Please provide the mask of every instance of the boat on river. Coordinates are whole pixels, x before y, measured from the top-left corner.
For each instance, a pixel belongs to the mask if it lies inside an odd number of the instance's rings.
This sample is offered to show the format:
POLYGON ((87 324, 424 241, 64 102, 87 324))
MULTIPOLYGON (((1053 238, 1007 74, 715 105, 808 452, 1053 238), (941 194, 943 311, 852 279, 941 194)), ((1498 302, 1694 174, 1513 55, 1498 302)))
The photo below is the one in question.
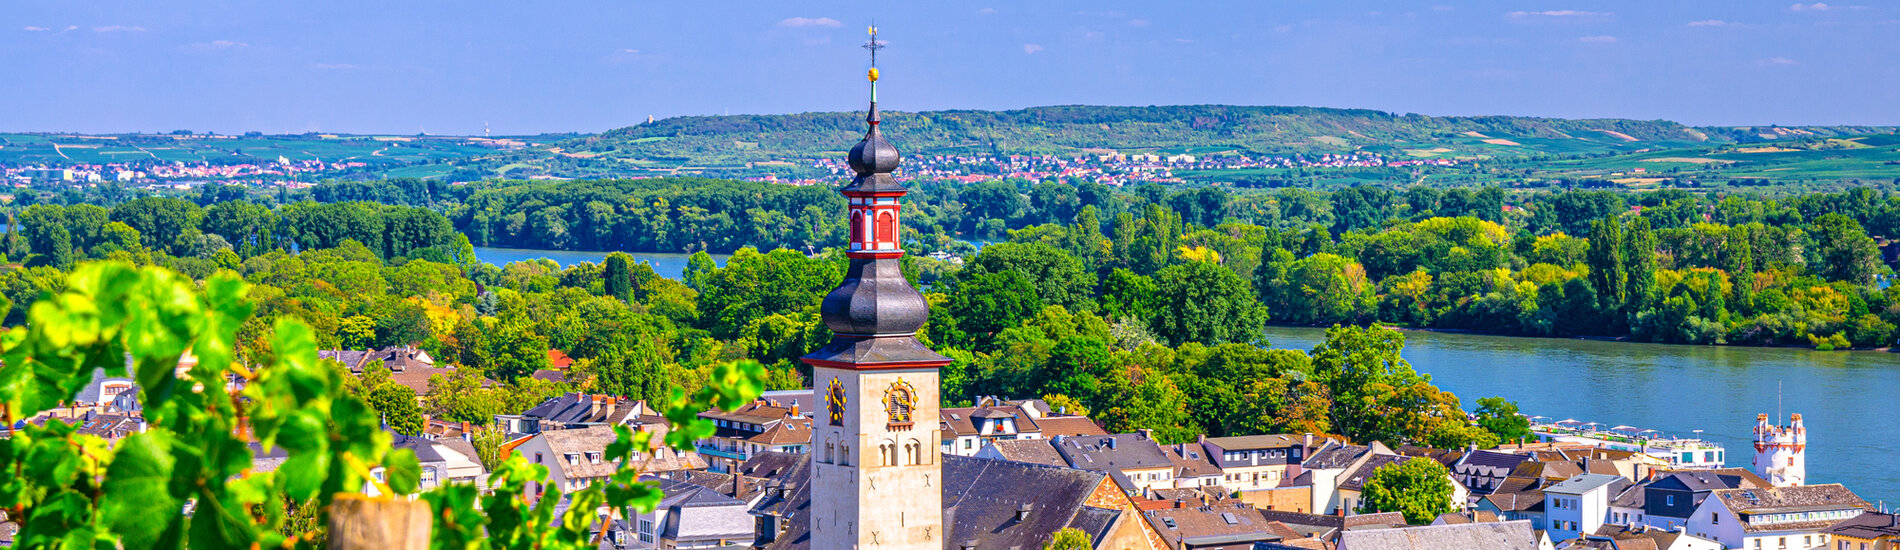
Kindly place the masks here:
POLYGON ((1696 437, 1670 436, 1658 430, 1637 428, 1632 426, 1611 426, 1571 419, 1553 420, 1546 417, 1532 416, 1530 430, 1540 442, 1582 444, 1598 448, 1638 452, 1657 458, 1675 468, 1688 469, 1710 469, 1723 467, 1726 457, 1723 445, 1696 437))

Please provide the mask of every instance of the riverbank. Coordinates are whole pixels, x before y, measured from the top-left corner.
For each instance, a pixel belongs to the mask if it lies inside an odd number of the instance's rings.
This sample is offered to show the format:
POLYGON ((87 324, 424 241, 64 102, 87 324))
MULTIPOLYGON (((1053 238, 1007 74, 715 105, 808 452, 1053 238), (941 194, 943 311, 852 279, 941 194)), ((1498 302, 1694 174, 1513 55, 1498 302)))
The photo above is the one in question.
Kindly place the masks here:
MULTIPOLYGON (((1689 344, 1635 340, 1628 336, 1592 336, 1588 335, 1568 336, 1543 336, 1486 332, 1464 329, 1404 326, 1380 323, 1379 326, 1403 332, 1410 332, 1488 336, 1508 338, 1542 339, 1568 341, 1568 340, 1668 346, 1791 349, 1819 352, 1871 352, 1894 353, 1900 349, 1891 346, 1883 347, 1860 347, 1838 348, 1830 350, 1819 350, 1809 346, 1786 344, 1689 344)), ((1323 330, 1332 326, 1280 324, 1268 323, 1268 327, 1323 330)))
MULTIPOLYGON (((1886 465, 1896 434, 1885 419, 1900 416, 1900 403, 1885 397, 1900 392, 1900 353, 1817 353, 1805 350, 1748 346, 1696 346, 1410 330, 1402 356, 1436 385, 1459 396, 1466 407, 1483 397, 1500 396, 1516 402, 1527 413, 1657 429, 1672 435, 1687 436, 1694 432, 1729 449, 1727 466, 1749 468, 1752 458, 1752 430, 1756 414, 1803 413, 1809 432, 1808 469, 1811 483, 1841 482, 1869 501, 1900 499, 1900 474, 1886 465)), ((1272 326, 1263 335, 1276 348, 1309 349, 1324 341, 1324 328, 1272 326)))

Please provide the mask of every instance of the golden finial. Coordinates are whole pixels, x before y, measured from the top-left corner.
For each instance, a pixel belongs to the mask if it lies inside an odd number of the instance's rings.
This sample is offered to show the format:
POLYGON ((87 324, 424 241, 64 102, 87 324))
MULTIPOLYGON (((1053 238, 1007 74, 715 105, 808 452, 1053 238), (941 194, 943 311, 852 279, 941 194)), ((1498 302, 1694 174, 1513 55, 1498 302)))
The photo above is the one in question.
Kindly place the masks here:
POLYGON ((874 67, 868 70, 868 81, 875 83, 879 78, 879 70, 874 67))

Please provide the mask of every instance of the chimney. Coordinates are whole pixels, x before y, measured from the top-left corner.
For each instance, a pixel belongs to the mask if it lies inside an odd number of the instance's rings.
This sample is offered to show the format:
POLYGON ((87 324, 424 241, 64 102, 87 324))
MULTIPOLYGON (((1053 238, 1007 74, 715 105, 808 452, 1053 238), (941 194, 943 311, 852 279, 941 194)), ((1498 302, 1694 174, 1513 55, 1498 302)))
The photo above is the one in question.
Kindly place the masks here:
POLYGON ((976 550, 978 546, 978 541, 974 539, 970 539, 963 542, 960 546, 960 550, 976 550))
POLYGON ((1152 429, 1144 428, 1137 430, 1137 432, 1141 438, 1149 440, 1153 440, 1152 429))
POLYGON ((799 404, 796 400, 791 402, 790 411, 790 417, 797 418, 801 416, 799 404))
POLYGON ((1025 503, 1017 507, 1015 514, 1015 521, 1020 522, 1026 521, 1033 508, 1033 504, 1025 503))
POLYGON ((1472 443, 1468 443, 1466 451, 1467 453, 1471 453, 1476 451, 1479 447, 1473 441, 1472 443))
POLYGON ((1313 433, 1303 433, 1303 446, 1308 449, 1312 448, 1313 433))
POLYGON ((599 414, 602 396, 594 395, 592 396, 588 396, 589 402, 588 417, 592 417, 599 414))

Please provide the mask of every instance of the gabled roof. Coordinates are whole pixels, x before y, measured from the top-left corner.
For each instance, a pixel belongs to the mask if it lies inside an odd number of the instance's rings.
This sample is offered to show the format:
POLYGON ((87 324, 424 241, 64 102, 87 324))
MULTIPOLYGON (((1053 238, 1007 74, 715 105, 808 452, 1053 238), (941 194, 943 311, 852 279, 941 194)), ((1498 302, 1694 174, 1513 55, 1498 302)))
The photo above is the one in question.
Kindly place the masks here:
POLYGON ((1065 437, 1050 439, 1053 445, 1072 468, 1105 472, 1113 472, 1130 469, 1172 468, 1173 464, 1163 452, 1157 443, 1140 434, 1116 434, 1099 436, 1065 437))
POLYGON ((545 440, 555 456, 547 458, 552 462, 551 467, 561 469, 568 478, 596 478, 610 476, 618 470, 617 462, 604 458, 604 449, 615 440, 615 434, 609 426, 591 426, 584 428, 544 431, 535 436, 545 440), (567 455, 573 455, 574 459, 571 464, 567 455), (590 453, 600 461, 590 460, 590 453))
POLYGON ((1502 492, 1494 493, 1481 497, 1480 502, 1490 502, 1498 511, 1535 513, 1543 511, 1545 498, 1542 491, 1531 490, 1519 492, 1502 492))
MULTIPOLYGON (((1227 451, 1258 450, 1285 448, 1303 446, 1305 438, 1303 434, 1261 434, 1252 435, 1205 438, 1203 441, 1227 451)), ((1322 441, 1322 436, 1315 436, 1315 442, 1322 441)))
MULTIPOLYGON (((1619 476, 1599 474, 1580 474, 1543 489, 1546 494, 1579 495, 1595 490, 1613 485, 1619 481, 1630 483, 1627 479, 1619 476)), ((1611 490, 1617 490, 1613 486, 1611 490)))
POLYGON ((1203 446, 1188 444, 1162 446, 1162 448, 1168 459, 1175 465, 1175 477, 1180 478, 1220 476, 1223 472, 1203 446))
POLYGON ((786 445, 809 444, 812 438, 812 424, 809 418, 801 417, 774 423, 764 431, 747 439, 747 441, 761 445, 779 446, 786 445))
POLYGON ((1038 427, 1043 438, 1050 438, 1056 436, 1077 436, 1106 435, 1107 432, 1090 419, 1082 416, 1056 416, 1034 419, 1034 423, 1038 427))
MULTIPOLYGON (((1124 518, 1121 511, 1089 506, 1086 502, 1107 479, 1104 473, 1015 462, 944 455, 942 461, 944 539, 948 545, 976 540, 977 548, 1043 548, 1061 528, 1072 527, 1085 531, 1098 540, 1112 526, 1134 518, 1124 518), (1028 518, 1022 522, 1014 519, 1020 507, 1029 506, 1028 518)), ((777 497, 769 494, 752 508, 754 514, 782 516, 788 529, 765 548, 776 550, 812 550, 809 533, 810 515, 813 509, 810 492, 810 455, 767 452, 748 462, 742 470, 767 463, 784 464, 785 471, 776 479, 777 497)))
POLYGON ((1407 527, 1388 529, 1350 530, 1340 534, 1338 550, 1435 550, 1450 549, 1533 550, 1539 548, 1539 540, 1531 528, 1530 521, 1519 521, 1407 527))
POLYGON ((682 542, 705 541, 726 541, 738 539, 750 539, 753 534, 753 521, 745 502, 705 487, 689 483, 676 482, 662 486, 665 496, 659 506, 669 514, 661 537, 682 542))
POLYGON ((1851 508, 1872 509, 1870 505, 1839 483, 1788 487, 1769 487, 1745 489, 1719 489, 1711 492, 1711 498, 1719 499, 1728 509, 1739 514, 1769 514, 1781 512, 1836 510, 1851 508))
POLYGON ((1301 466, 1308 470, 1345 468, 1360 457, 1371 451, 1371 447, 1364 445, 1343 445, 1329 442, 1318 450, 1309 455, 1301 466))
POLYGON ((1281 540, 1283 536, 1270 527, 1271 523, 1262 516, 1257 508, 1244 503, 1234 503, 1193 507, 1160 509, 1143 512, 1143 517, 1171 547, 1179 549, 1191 544, 1234 543, 1281 540))
POLYGON ((1048 439, 1017 439, 1015 440, 997 440, 989 443, 996 453, 1000 455, 1006 460, 1051 466, 1066 467, 1067 463, 1054 447, 1048 439))
POLYGON ((1900 540, 1900 517, 1893 514, 1874 512, 1867 512, 1853 518, 1839 522, 1825 531, 1830 534, 1865 539, 1900 540))
POLYGON ((1475 450, 1465 454, 1458 464, 1466 464, 1511 470, 1515 469, 1520 464, 1532 458, 1526 455, 1486 450, 1475 450))
POLYGON ((1378 455, 1370 458, 1357 469, 1345 476, 1339 483, 1338 488, 1344 490, 1359 491, 1363 489, 1364 483, 1370 479, 1379 468, 1393 464, 1401 464, 1417 457, 1384 455, 1378 455))

